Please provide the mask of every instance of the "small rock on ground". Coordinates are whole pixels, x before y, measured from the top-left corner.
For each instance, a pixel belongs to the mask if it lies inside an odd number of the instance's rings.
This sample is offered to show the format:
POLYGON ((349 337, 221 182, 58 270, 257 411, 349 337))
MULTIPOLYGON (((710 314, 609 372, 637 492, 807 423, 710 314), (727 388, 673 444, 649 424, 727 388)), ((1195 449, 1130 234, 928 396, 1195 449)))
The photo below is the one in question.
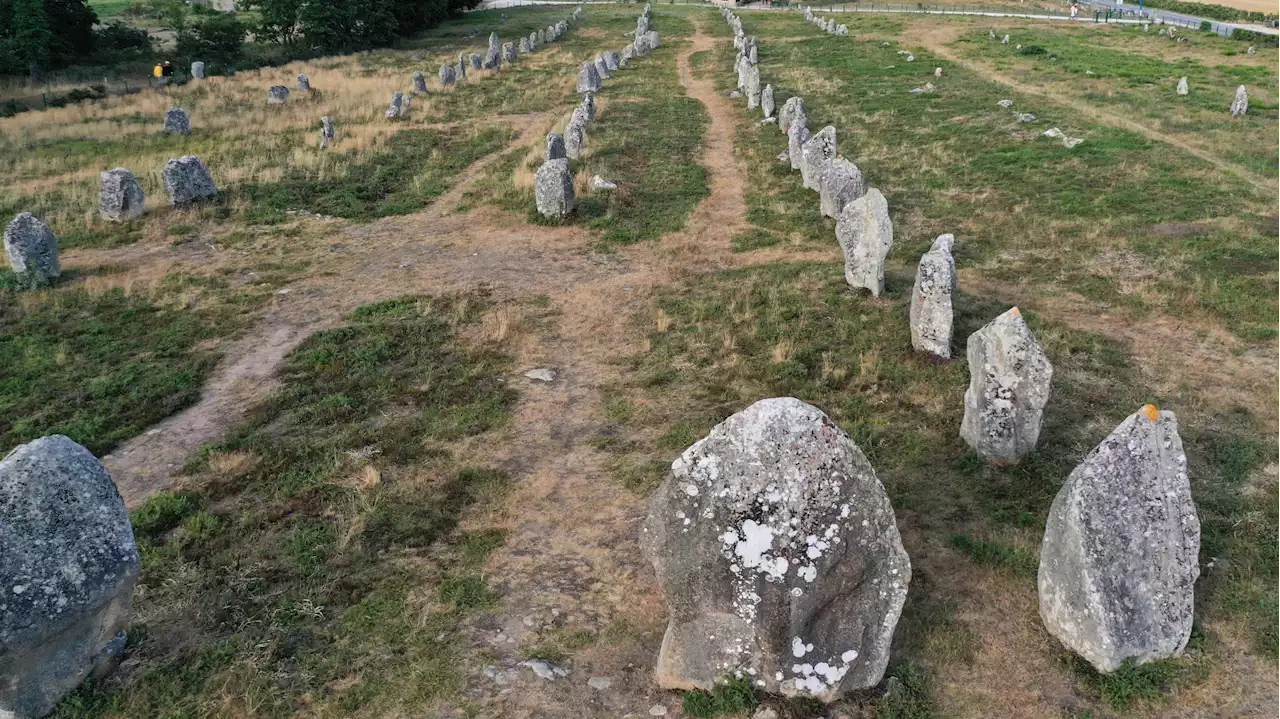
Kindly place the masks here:
POLYGON ((520 662, 520 666, 524 666, 530 668, 538 677, 548 681, 551 681, 558 677, 564 677, 568 675, 568 669, 550 663, 544 660, 538 659, 534 659, 520 662))
POLYGON ((524 376, 529 379, 544 382, 551 382, 556 379, 557 373, 553 370, 549 368, 538 368, 524 372, 524 376))
POLYGON ((594 676, 589 678, 587 683, 589 687, 598 691, 605 691, 611 688, 613 681, 611 678, 602 676, 594 676))
POLYGON ((667 713, 667 708, 662 704, 655 704, 650 708, 649 713, 652 716, 665 716, 667 713))
POLYGON ((599 174, 592 177, 592 189, 606 189, 608 190, 617 189, 616 183, 603 179, 599 174))

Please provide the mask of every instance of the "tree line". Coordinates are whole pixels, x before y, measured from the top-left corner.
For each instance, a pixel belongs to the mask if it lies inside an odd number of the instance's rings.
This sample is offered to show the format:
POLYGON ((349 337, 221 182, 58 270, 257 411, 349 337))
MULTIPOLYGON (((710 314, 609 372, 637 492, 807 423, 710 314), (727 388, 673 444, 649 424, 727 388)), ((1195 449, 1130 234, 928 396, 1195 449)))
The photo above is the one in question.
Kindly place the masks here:
MULTIPOLYGON (((478 4, 481 0, 238 0, 238 10, 247 11, 248 21, 232 12, 221 12, 182 0, 137 0, 121 14, 134 19, 135 24, 174 30, 177 39, 172 58, 184 63, 196 59, 231 69, 246 62, 246 40, 263 49, 258 61, 280 60, 362 50, 389 45, 398 38, 411 36, 478 4)), ((42 72, 78 64, 107 65, 156 56, 157 48, 145 29, 121 23, 101 24, 95 11, 82 0, 0 0, 0 76, 29 74, 37 80, 42 72)))

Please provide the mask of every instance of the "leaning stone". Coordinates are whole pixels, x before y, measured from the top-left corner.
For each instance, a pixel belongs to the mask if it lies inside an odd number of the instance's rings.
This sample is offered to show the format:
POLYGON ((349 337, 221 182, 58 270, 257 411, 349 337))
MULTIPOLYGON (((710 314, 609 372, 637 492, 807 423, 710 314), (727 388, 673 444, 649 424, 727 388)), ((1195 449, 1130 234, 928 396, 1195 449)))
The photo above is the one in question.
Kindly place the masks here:
POLYGON ((1245 86, 1239 85, 1236 91, 1235 96, 1230 108, 1231 116, 1238 117, 1245 115, 1248 110, 1248 96, 1245 86))
POLYGON ((846 204, 837 219, 836 235, 845 257, 845 280, 851 287, 869 289, 875 297, 884 292, 884 261, 893 244, 893 231, 886 200, 878 189, 871 188, 861 197, 846 204))
POLYGON ((788 152, 792 169, 801 169, 802 165, 802 145, 810 139, 811 134, 807 127, 804 123, 793 121, 788 132, 788 152))
POLYGON ((806 125, 807 123, 807 117, 803 100, 801 96, 794 96, 785 101, 779 112, 779 128, 785 133, 789 132, 791 126, 795 118, 801 118, 806 125))
POLYGON ((297 82, 297 88, 299 92, 310 92, 311 88, 309 78, 306 74, 298 74, 296 78, 297 82))
POLYGON ((321 140, 321 148, 327 148, 334 140, 334 124, 329 116, 322 117, 321 140))
POLYGON ((766 84, 760 95, 760 104, 764 118, 769 118, 773 117, 775 108, 774 99, 774 93, 771 84, 766 84))
POLYGON ((665 689, 710 689, 727 674, 751 675, 761 690, 831 702, 846 692, 875 686, 884 674, 894 630, 906 598, 911 571, 887 493, 864 454, 843 430, 822 411, 793 397, 763 399, 725 420, 676 459, 666 479, 651 497, 640 541, 666 597, 670 617, 655 671, 658 685, 665 689))
POLYGON ((190 119, 189 114, 185 109, 179 108, 171 108, 166 113, 164 121, 164 132, 171 134, 190 134, 190 119))
POLYGON ((580 106, 587 121, 594 121, 596 116, 596 107, 593 93, 588 92, 584 94, 580 106))
POLYGON ((457 73, 454 67, 449 65, 442 65, 439 71, 439 80, 442 86, 452 86, 456 84, 457 80, 457 73))
POLYGON ((949 359, 952 335, 953 313, 952 299, 956 288, 956 266, 951 252, 955 236, 946 233, 937 238, 918 264, 909 313, 911 341, 914 349, 926 352, 943 359, 949 359))
POLYGON ((597 57, 593 63, 596 69, 597 74, 601 80, 606 79, 611 79, 611 74, 608 69, 604 60, 603 57, 597 57))
POLYGON ((203 199, 217 197, 217 189, 206 166, 198 157, 190 155, 168 161, 162 171, 162 178, 165 189, 175 207, 185 207, 203 199))
POLYGON ((564 136, 557 133, 548 133, 546 140, 546 147, 545 160, 563 159, 567 158, 564 136))
POLYGON ((967 356, 971 378, 964 399, 965 408, 960 435, 981 458, 995 465, 1014 465, 1035 448, 1040 433, 1044 408, 1049 397, 1053 366, 1015 306, 969 337, 967 343, 967 356))
POLYGON ((125 505, 105 468, 88 450, 63 435, 51 435, 19 446, 0 462, 0 548, 4 546, 4 559, 0 564, 0 583, 5 595, 0 605, 0 712, 0 716, 25 719, 48 715, 62 698, 90 676, 108 673, 124 648, 133 592, 140 573, 140 560, 125 505))
POLYGON ((1189 483, 1187 463, 1174 414, 1149 404, 1127 418, 1074 469, 1051 505, 1041 550, 1038 583, 1040 614, 1047 630, 1101 673, 1114 672, 1126 658, 1138 664, 1174 656, 1184 651, 1193 627, 1194 586, 1199 574, 1200 526, 1189 483))
POLYGON ((855 164, 841 156, 830 161, 821 175, 819 186, 821 214, 825 217, 838 218, 845 205, 865 195, 866 187, 862 174, 855 164))
POLYGON ((144 194, 141 186, 136 177, 127 168, 116 168, 100 173, 100 190, 98 206, 100 216, 109 221, 119 221, 131 219, 141 214, 144 209, 144 194))
POLYGON ((801 147, 801 163, 802 183, 805 188, 820 191, 822 175, 831 161, 835 158, 837 152, 836 131, 833 126, 827 126, 815 133, 801 147))
MULTIPOLYGON (((57 238, 46 224, 28 212, 20 212, 7 226, 3 234, 5 252, 11 269, 14 274, 37 285, 43 285, 60 276, 57 238)), ((0 620, 4 615, 3 605, 0 604, 0 620)), ((0 647, 4 646, 5 642, 0 642, 0 647)), ((1 692, 4 683, 0 682, 1 692)), ((0 563, 0 572, 4 566, 0 563)))
POLYGON ((537 210, 544 216, 554 218, 565 216, 573 210, 575 203, 572 174, 569 167, 569 159, 553 159, 545 162, 537 171, 535 177, 535 193, 537 210))
POLYGON ((205 63, 201 61, 196 61, 191 63, 191 74, 194 79, 204 79, 206 76, 206 70, 205 63))
POLYGON ((584 62, 581 66, 577 82, 576 91, 580 93, 591 92, 599 92, 601 89, 601 80, 594 62, 584 62))
POLYGON ((268 104, 273 105, 284 104, 288 99, 290 92, 288 87, 281 85, 274 85, 269 90, 269 95, 268 104))
POLYGON ((503 44, 501 47, 501 51, 502 61, 507 63, 516 62, 518 55, 514 43, 509 42, 503 44))

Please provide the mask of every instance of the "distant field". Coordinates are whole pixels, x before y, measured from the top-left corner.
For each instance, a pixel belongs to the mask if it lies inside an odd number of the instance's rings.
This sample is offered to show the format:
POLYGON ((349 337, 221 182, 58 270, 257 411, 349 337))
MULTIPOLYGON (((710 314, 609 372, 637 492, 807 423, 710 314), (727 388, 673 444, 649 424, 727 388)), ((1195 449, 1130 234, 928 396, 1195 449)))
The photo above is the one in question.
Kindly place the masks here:
POLYGON ((118 15, 134 1, 132 0, 89 0, 88 4, 95 10, 100 21, 107 20, 112 18, 118 15))

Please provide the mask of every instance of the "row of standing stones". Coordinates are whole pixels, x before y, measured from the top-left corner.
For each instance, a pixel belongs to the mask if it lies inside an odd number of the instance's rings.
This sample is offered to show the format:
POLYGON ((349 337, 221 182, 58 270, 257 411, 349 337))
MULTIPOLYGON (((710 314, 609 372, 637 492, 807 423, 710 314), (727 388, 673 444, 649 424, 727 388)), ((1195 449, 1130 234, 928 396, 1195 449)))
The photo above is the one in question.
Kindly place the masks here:
MULTIPOLYGON (((606 51, 598 55, 595 60, 582 63, 577 78, 576 91, 584 95, 581 104, 575 109, 563 135, 548 133, 545 160, 535 173, 535 203, 538 213, 549 218, 562 218, 571 213, 576 205, 572 169, 569 161, 579 159, 585 147, 587 123, 595 119, 595 94, 602 90, 603 80, 612 79, 612 74, 626 67, 634 58, 647 56, 660 46, 660 36, 657 30, 651 29, 652 7, 647 3, 638 19, 632 42, 623 47, 620 52, 606 51)), ((603 183, 601 187, 609 187, 611 183, 603 183)))
MULTIPOLYGON (((661 687, 706 690, 728 677, 747 677, 762 690, 830 702, 847 692, 872 687, 883 679, 893 634, 906 598, 912 572, 888 496, 863 452, 825 413, 797 398, 764 399, 725 420, 681 455, 651 500, 639 542, 655 568, 671 611, 655 674, 661 687)), ((1192 626, 1194 584, 1198 577, 1199 526, 1175 415, 1147 405, 1125 419, 1073 469, 1048 511, 1037 586, 1045 628, 1102 673, 1114 671, 1127 659, 1139 663, 1174 656, 1185 648, 1192 626)), ((1049 390, 1052 365, 1015 307, 973 334, 968 341, 969 383, 960 435, 983 459, 998 466, 1016 463, 1036 446, 1049 390)), ((849 285, 883 292, 883 260, 893 240, 884 196, 866 187, 856 167, 836 155, 834 127, 809 136, 802 99, 793 96, 776 118, 789 137, 788 161, 801 171, 805 185, 823 193, 824 214, 836 217, 849 285)), ((913 347, 943 358, 949 356, 955 274, 951 235, 942 235, 921 260, 913 290, 911 316, 913 347)), ((736 65, 750 105, 758 87, 757 40, 744 34, 738 16, 726 9, 721 12, 735 31, 736 65)), ((758 91, 766 121, 772 119, 772 88, 758 91)))
MULTIPOLYGON (((556 41, 565 34, 573 23, 580 19, 583 6, 578 6, 567 19, 533 32, 528 37, 521 37, 517 43, 513 42, 501 43, 496 32, 490 34, 485 55, 460 53, 456 64, 446 64, 441 66, 438 73, 438 79, 442 86, 448 87, 466 79, 468 71, 497 70, 505 63, 515 62, 520 54, 530 53, 547 44, 556 41)), ((425 77, 421 86, 425 92, 425 77)), ((415 87, 418 82, 415 75, 415 87)))
MULTIPOLYGON (((22 212, 9 223, 4 234, 6 254, 11 270, 25 281, 38 285, 45 285, 60 275, 56 237, 46 223, 27 212, 22 212)), ((195 155, 169 160, 162 172, 164 186, 175 207, 186 207, 217 196, 217 188, 206 165, 195 155)), ((117 168, 100 173, 99 214, 103 219, 114 222, 126 221, 141 215, 145 208, 144 192, 136 176, 127 168, 117 168)), ((190 113, 183 108, 173 107, 166 112, 162 129, 169 134, 189 134, 191 130, 190 113)), ((502 61, 514 62, 516 55, 511 43, 499 46, 496 34, 491 34, 485 67, 497 67, 502 61)), ((582 16, 580 6, 571 15, 569 21, 561 21, 538 33, 542 42, 553 42, 566 32, 570 23, 582 16)), ((395 92, 386 115, 390 119, 403 116, 410 108, 410 97, 402 92, 395 92)), ((334 140, 334 123, 328 115, 321 118, 321 148, 327 148, 334 140)), ((269 89, 268 104, 285 104, 290 94, 288 86, 276 85, 269 89)), ((416 72, 413 77, 414 92, 426 94, 425 74, 416 72)), ((298 91, 312 91, 308 75, 297 74, 298 91)), ((192 64, 192 77, 205 77, 203 62, 192 64)), ((471 55, 478 68, 482 62, 479 55, 471 55)), ((612 57, 617 69, 617 55, 609 53, 612 57)), ((531 35, 521 46, 534 41, 531 35)))
MULTIPOLYGON (((18 446, 0 462, 0 617, 0 717, 23 719, 47 716, 60 700, 87 678, 109 672, 124 648, 133 592, 140 573, 140 560, 126 506, 106 468, 85 448, 63 435, 52 435, 18 446)), ((43 283, 60 276, 56 237, 46 223, 24 211, 6 226, 3 242, 11 268, 18 276, 43 283)), ((170 160, 163 170, 163 183, 175 206, 183 207, 218 194, 206 165, 194 155, 170 160)), ((143 212, 144 194, 136 177, 124 167, 102 173, 99 212, 107 220, 128 220, 143 212)), ((186 134, 191 122, 187 111, 175 107, 166 113, 165 131, 186 134)), ((287 99, 288 89, 278 85, 270 91, 272 105, 287 99)), ((561 22, 548 30, 553 41, 567 26, 561 22)), ((323 137, 332 141, 332 122, 325 117, 323 137)), ((203 77, 203 64, 193 65, 193 76, 203 77)), ((299 75, 299 89, 310 89, 303 75, 299 75)), ((595 114, 590 97, 585 104, 595 114)))

